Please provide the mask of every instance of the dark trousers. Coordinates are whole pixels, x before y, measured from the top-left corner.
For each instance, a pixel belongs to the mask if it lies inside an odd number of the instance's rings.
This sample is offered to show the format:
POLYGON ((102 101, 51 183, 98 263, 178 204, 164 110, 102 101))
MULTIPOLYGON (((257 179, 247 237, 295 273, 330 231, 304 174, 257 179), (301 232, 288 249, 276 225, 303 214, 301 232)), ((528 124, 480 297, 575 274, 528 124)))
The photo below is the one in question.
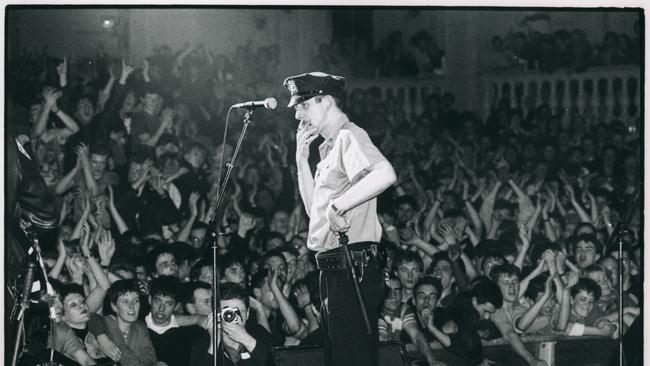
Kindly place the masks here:
MULTIPOLYGON (((323 305, 321 311, 322 325, 324 333, 324 346, 325 366, 378 366, 378 357, 379 345, 377 328, 380 308, 384 292, 384 286, 383 273, 376 252, 372 254, 369 248, 372 243, 356 243, 348 245, 356 265, 360 289, 364 299, 371 326, 372 334, 367 334, 365 323, 354 290, 350 272, 347 267, 339 268, 335 266, 324 268, 318 263, 321 270, 320 279, 320 288, 323 305), (359 258, 365 254, 364 264, 359 264, 359 258)), ((325 256, 336 256, 337 252, 342 254, 339 247, 332 250, 319 254, 318 258, 325 256)))

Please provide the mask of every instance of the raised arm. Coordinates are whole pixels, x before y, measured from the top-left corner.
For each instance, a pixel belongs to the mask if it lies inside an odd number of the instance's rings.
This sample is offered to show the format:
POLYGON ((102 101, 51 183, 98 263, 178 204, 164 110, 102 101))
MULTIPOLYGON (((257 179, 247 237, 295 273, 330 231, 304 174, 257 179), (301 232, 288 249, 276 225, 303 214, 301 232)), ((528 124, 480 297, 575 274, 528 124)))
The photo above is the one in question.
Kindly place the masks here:
POLYGON ((493 211, 494 206, 497 194, 502 185, 501 181, 497 180, 492 187, 488 194, 485 196, 479 211, 479 215, 481 219, 485 225, 487 230, 490 231, 493 211))
POLYGON ((76 239, 80 239, 82 236, 84 224, 86 224, 88 218, 91 210, 91 203, 89 198, 85 192, 82 192, 78 198, 83 201, 81 203, 82 212, 81 216, 75 227, 72 232, 70 238, 72 240, 76 239))
POLYGON ((282 290, 278 284, 278 273, 276 269, 272 267, 269 277, 269 282, 270 288, 277 301, 279 309, 285 320, 288 333, 291 335, 298 333, 303 325, 294 309, 282 292, 282 290))
POLYGON ((52 268, 49 273, 49 277, 56 279, 58 279, 63 268, 66 260, 67 254, 65 246, 62 240, 59 237, 57 247, 58 255, 55 264, 52 268))
POLYGON ((549 276, 545 283, 545 289, 543 294, 522 316, 515 320, 515 327, 520 331, 525 332, 530 327, 541 311, 545 303, 551 295, 551 288, 554 278, 549 276))
POLYGON ((516 194, 519 207, 519 215, 518 220, 520 224, 525 224, 533 213, 534 209, 532 201, 528 195, 520 188, 514 180, 511 179, 507 181, 515 194, 516 194))
POLYGON ((560 302, 560 310, 559 315, 557 321, 554 325, 555 329, 563 332, 567 330, 568 325, 570 316, 571 308, 571 302, 570 293, 571 289, 578 281, 578 274, 574 272, 570 271, 566 273, 567 282, 562 291, 562 298, 560 302))
POLYGON ((436 190, 436 195, 432 202, 431 206, 426 215, 423 221, 422 226, 423 237, 425 240, 429 240, 431 236, 431 229, 434 224, 439 208, 442 202, 442 194, 444 191, 444 187, 439 187, 437 191, 436 190))
POLYGON ((122 234, 130 229, 123 219, 116 207, 114 201, 114 191, 111 185, 108 185, 109 197, 108 207, 111 216, 117 228, 119 234, 122 234))
POLYGON ((570 201, 580 218, 583 223, 591 223, 591 219, 590 217, 584 209, 578 202, 575 196, 574 188, 567 184, 565 187, 565 189, 569 197, 570 201))
POLYGON ((31 134, 31 139, 34 144, 43 134, 46 130, 50 112, 60 113, 60 111, 56 105, 56 101, 63 95, 62 91, 54 89, 50 89, 43 93, 43 97, 45 101, 44 105, 38 118, 32 129, 31 134))
POLYGON ((524 261, 530 246, 531 231, 524 225, 520 225, 519 230, 519 237, 522 243, 522 245, 516 258, 513 264, 521 270, 523 269, 524 261))
MULTIPOLYGON (((110 286, 109 279, 96 259, 92 256, 89 248, 90 230, 89 225, 85 223, 81 241, 81 250, 89 266, 96 283, 96 287, 92 288, 86 299, 86 302, 88 306, 89 312, 93 313, 97 311, 102 307, 104 298, 110 286)), ((112 240, 110 236, 110 232, 106 231, 107 234, 103 234, 108 240, 112 240)))
POLYGON ((59 84, 61 88, 65 88, 66 87, 68 83, 67 76, 67 56, 64 56, 63 60, 59 65, 58 64, 56 69, 59 76, 59 84))
POLYGON ((88 148, 85 144, 81 144, 77 147, 76 152, 80 161, 81 168, 84 175, 84 180, 86 184, 87 189, 91 196, 91 197, 95 197, 98 193, 98 187, 96 182, 92 175, 92 169, 90 165, 89 158, 89 152, 88 148))
POLYGON ((198 209, 197 202, 200 196, 198 192, 192 192, 189 197, 188 201, 190 212, 190 216, 180 232, 177 237, 177 241, 183 242, 187 242, 194 224, 198 215, 198 209))
POLYGON ((111 95, 111 92, 116 79, 111 65, 108 66, 109 77, 106 84, 103 89, 102 88, 99 92, 97 106, 97 111, 102 112, 105 106, 111 95))
POLYGON ((309 146, 319 135, 315 133, 316 129, 312 127, 305 121, 301 121, 297 130, 296 137, 296 158, 298 178, 298 185, 301 198, 305 207, 306 214, 310 217, 313 196, 314 184, 314 179, 311 172, 308 161, 309 155, 309 146))

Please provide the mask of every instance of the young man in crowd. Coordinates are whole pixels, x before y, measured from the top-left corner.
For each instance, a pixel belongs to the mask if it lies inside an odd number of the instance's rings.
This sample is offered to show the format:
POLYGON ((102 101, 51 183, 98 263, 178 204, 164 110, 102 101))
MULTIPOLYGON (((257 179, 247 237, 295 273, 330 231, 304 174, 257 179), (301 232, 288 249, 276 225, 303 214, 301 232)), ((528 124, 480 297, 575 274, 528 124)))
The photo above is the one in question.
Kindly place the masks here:
MULTIPOLYGON (((396 341, 402 339, 407 339, 409 343, 416 345, 417 349, 424 355, 430 365, 439 365, 432 352, 427 339, 419 326, 412 306, 408 304, 402 303, 401 298, 402 294, 400 281, 395 277, 391 276, 389 285, 387 287, 387 293, 384 298, 382 309, 380 315, 378 327, 379 337, 379 341, 396 341)), ((426 286, 425 282, 432 280, 431 278, 424 278, 417 283, 426 286)), ((417 290, 418 286, 416 285, 415 293, 417 294, 417 290)), ((426 292, 427 288, 422 291, 426 292)), ((416 302, 416 309, 418 305, 416 302)))
MULTIPOLYGON (((251 278, 251 285, 253 296, 257 303, 255 304, 256 316, 256 321, 271 333, 272 337, 272 344, 275 346, 283 346, 286 340, 286 337, 296 335, 305 326, 288 300, 284 295, 281 288, 279 270, 275 267, 268 266, 260 270, 251 278)), ((283 262, 285 258, 279 257, 283 262)))
POLYGON ((413 291, 416 284, 419 280, 423 271, 423 262, 421 257, 416 253, 410 251, 402 250, 396 255, 394 264, 395 274, 400 282, 402 290, 402 295, 401 300, 404 304, 413 298, 413 291))
POLYGON ((203 282, 193 281, 192 282, 184 283, 181 290, 182 292, 181 300, 185 311, 191 315, 201 315, 206 316, 212 314, 212 290, 211 285, 203 282))
POLYGON ((523 358, 529 365, 540 366, 546 365, 546 362, 538 359, 526 348, 520 337, 515 330, 513 315, 518 303, 520 287, 519 269, 513 265, 507 264, 494 267, 491 271, 491 276, 498 285, 503 299, 503 306, 492 315, 491 319, 501 333, 502 338, 508 342, 517 355, 523 358))
POLYGON ((178 278, 179 270, 176 258, 170 245, 166 244, 159 244, 148 254, 151 259, 150 268, 150 272, 154 278, 161 276, 172 276, 178 278))
POLYGON ((192 322, 198 323, 197 316, 189 317, 184 315, 176 316, 175 313, 179 304, 178 300, 180 283, 175 277, 165 276, 160 276, 151 281, 149 292, 151 311, 145 318, 151 340, 156 352, 158 361, 162 361, 169 366, 178 366, 187 365, 193 354, 207 351, 210 338, 208 332, 202 327, 188 324, 192 322))
POLYGON ((112 284, 109 290, 108 296, 110 300, 110 305, 113 315, 104 315, 104 321, 108 330, 109 339, 118 346, 121 353, 119 364, 125 366, 153 366, 156 362, 157 357, 146 326, 142 321, 138 320, 141 305, 138 286, 134 280, 120 280, 112 284))
POLYGON ((435 321, 434 316, 428 317, 427 328, 435 338, 447 351, 470 362, 488 364, 488 360, 484 359, 479 331, 482 327, 479 322, 484 319, 489 319, 503 304, 503 297, 499 288, 495 283, 487 279, 481 279, 474 286, 471 292, 460 294, 451 306, 446 309, 445 319, 435 321), (445 333, 436 323, 446 323, 452 321, 457 331, 450 334, 445 333))
POLYGON ((584 234, 577 237, 573 249, 573 254, 576 266, 581 270, 583 270, 589 266, 594 264, 598 261, 602 254, 602 244, 595 236, 584 234))

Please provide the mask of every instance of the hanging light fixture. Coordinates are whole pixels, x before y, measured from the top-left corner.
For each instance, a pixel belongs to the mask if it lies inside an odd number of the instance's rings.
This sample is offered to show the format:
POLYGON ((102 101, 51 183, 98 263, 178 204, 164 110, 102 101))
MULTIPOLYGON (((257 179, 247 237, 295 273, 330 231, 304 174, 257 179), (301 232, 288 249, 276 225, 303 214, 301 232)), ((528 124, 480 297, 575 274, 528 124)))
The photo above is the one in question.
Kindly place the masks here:
POLYGON ((106 29, 110 29, 115 25, 115 21, 113 17, 105 16, 103 18, 102 16, 101 24, 102 28, 106 29))

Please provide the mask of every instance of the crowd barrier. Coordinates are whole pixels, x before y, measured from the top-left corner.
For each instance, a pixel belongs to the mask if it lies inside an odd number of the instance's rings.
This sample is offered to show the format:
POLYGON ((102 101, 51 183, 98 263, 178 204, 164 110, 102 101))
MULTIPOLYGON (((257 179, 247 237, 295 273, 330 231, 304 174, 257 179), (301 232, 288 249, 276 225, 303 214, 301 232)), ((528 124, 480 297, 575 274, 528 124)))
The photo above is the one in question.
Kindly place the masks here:
MULTIPOLYGON (((610 338, 593 336, 574 337, 550 335, 534 335, 534 336, 521 337, 527 348, 540 359, 544 360, 550 366, 609 366, 611 357, 618 351, 618 341, 610 338)), ((483 348, 485 357, 495 362, 497 366, 524 366, 528 365, 523 359, 516 355, 510 345, 500 338, 489 342, 484 342, 483 348)), ((435 343, 432 347, 436 358, 450 366, 470 366, 470 364, 444 350, 439 344, 435 343)), ((409 357, 414 365, 426 364, 424 357, 408 345, 409 357)))
MULTIPOLYGON (((593 336, 577 337, 571 337, 552 335, 537 335, 522 338, 527 348, 540 359, 545 361, 548 366, 609 366, 612 359, 617 360, 618 342, 610 338, 593 336)), ((323 348, 314 346, 275 347, 272 352, 275 366, 324 366, 323 348)), ((406 344, 393 342, 381 342, 379 352, 379 366, 424 366, 428 365, 424 356, 416 350, 414 344, 406 344)), ((494 362, 494 366, 524 366, 528 365, 523 359, 516 355, 510 346, 502 338, 483 343, 483 352, 485 357, 494 362)), ((431 347, 437 360, 444 362, 447 366, 475 366, 471 363, 455 356, 444 350, 439 343, 432 343, 431 347)))

